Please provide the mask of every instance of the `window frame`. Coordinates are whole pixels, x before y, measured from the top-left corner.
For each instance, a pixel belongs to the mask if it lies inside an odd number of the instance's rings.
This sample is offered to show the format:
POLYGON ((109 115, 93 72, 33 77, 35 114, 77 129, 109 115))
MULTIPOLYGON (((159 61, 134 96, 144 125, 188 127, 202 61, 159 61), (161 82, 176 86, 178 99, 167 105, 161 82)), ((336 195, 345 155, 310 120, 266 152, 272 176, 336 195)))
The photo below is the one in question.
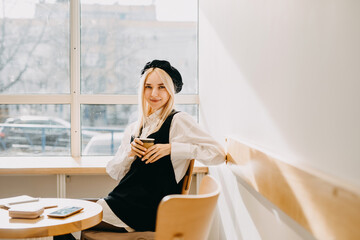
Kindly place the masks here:
MULTIPOLYGON (((70 28, 70 94, 0 94, 0 104, 66 104, 70 105, 71 139, 71 157, 76 158, 81 156, 81 110, 80 108, 82 104, 138 104, 138 95, 105 94, 81 94, 80 83, 81 79, 80 75, 81 71, 80 59, 81 55, 81 47, 80 43, 81 29, 80 20, 81 16, 80 5, 80 0, 69 0, 70 22, 69 20, 70 28)), ((189 94, 185 95, 175 95, 175 104, 194 104, 199 105, 199 94, 189 94)), ((198 61, 198 49, 197 47, 197 63, 198 61)), ((197 27, 197 35, 199 33, 197 27)), ((9 157, 0 157, 1 158, 7 158, 9 157)), ((197 39, 197 46, 198 44, 198 37, 197 39)))

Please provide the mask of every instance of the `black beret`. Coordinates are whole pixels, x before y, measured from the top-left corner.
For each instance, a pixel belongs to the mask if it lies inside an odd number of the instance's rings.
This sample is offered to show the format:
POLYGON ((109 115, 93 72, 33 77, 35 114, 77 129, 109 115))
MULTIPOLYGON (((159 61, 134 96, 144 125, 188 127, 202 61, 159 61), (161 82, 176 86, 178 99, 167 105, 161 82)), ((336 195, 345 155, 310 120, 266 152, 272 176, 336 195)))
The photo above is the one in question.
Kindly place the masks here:
POLYGON ((181 75, 177 69, 172 66, 171 65, 168 61, 164 60, 153 60, 153 61, 146 63, 146 64, 141 72, 141 75, 143 75, 146 70, 150 68, 159 68, 163 70, 172 78, 174 86, 175 93, 179 93, 181 91, 183 84, 181 75))

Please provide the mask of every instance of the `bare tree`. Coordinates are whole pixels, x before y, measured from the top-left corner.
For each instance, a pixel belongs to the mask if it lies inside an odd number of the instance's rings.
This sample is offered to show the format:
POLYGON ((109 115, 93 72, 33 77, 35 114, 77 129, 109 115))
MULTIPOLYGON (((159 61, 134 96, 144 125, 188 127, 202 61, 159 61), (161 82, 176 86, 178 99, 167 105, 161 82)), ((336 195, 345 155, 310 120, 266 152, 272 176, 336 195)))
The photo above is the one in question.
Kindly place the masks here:
POLYGON ((34 20, 16 19, 8 19, 5 14, 5 1, 3 0, 2 3, 2 15, 3 17, 0 21, 0 75, 1 79, 0 84, 0 93, 8 90, 16 84, 22 81, 25 73, 28 70, 31 63, 35 59, 34 53, 38 46, 42 43, 47 26, 46 22, 40 22, 41 25, 33 24, 34 20), (40 32, 36 31, 40 26, 40 32))

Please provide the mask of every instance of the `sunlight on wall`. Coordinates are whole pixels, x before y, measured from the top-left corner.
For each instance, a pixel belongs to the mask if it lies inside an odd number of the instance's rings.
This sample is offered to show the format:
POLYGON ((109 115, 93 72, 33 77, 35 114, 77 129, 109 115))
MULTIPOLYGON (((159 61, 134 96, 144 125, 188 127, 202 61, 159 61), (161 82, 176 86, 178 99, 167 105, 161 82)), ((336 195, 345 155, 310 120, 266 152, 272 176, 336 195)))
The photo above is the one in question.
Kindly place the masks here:
POLYGON ((218 239, 231 240, 235 239, 240 240, 254 240, 281 239, 302 240, 306 239, 311 240, 315 240, 309 233, 274 206, 258 194, 253 192, 249 192, 236 178, 229 166, 224 164, 224 165, 209 167, 209 172, 214 178, 218 180, 221 185, 221 193, 218 202, 218 214, 223 227, 223 232, 224 236, 219 236, 218 239))
MULTIPOLYGON (((252 219, 248 212, 248 211, 241 198, 236 180, 232 174, 226 166, 227 165, 223 165, 218 167, 210 167, 210 174, 218 180, 222 186, 221 193, 219 197, 218 204, 219 215, 220 215, 222 225, 224 226, 224 232, 226 236, 226 239, 250 239, 254 240, 258 239, 261 240, 260 234, 259 234, 255 224, 252 219)), ((224 239, 220 237, 219 239, 224 239)))
POLYGON ((309 191, 306 186, 302 182, 301 176, 297 176, 297 171, 293 171, 292 172, 293 168, 283 165, 277 164, 278 168, 283 174, 284 179, 295 178, 291 180, 293 181, 287 180, 286 183, 290 185, 290 189, 296 189, 296 191, 292 191, 301 206, 302 211, 308 221, 309 227, 315 236, 325 236, 324 240, 325 239, 331 240, 334 239, 334 235, 330 226, 326 224, 329 216, 323 215, 324 211, 319 211, 319 207, 318 202, 314 202, 314 201, 309 191), (283 173, 288 173, 287 175, 283 173))
MULTIPOLYGON (((202 31, 207 34, 206 44, 210 46, 213 51, 211 55, 216 56, 216 59, 209 60, 200 59, 200 68, 207 69, 207 71, 201 71, 200 79, 216 79, 216 83, 209 84, 210 81, 200 81, 200 96, 200 121, 221 143, 226 137, 231 136, 244 142, 251 146, 254 145, 259 149, 267 150, 267 152, 274 152, 273 149, 283 148, 285 154, 291 152, 291 148, 282 134, 278 127, 274 122, 265 106, 249 84, 247 77, 236 64, 224 47, 223 43, 204 15, 200 12, 202 31), (219 121, 219 111, 214 111, 214 106, 221 106, 221 113, 228 113, 223 115, 224 121, 219 121), (264 146, 273 146, 271 150, 264 146), (270 143, 265 145, 259 145, 259 143, 270 143), (211 92, 217 94, 207 94, 211 92), (213 71, 217 69, 220 71, 213 71)), ((295 164, 301 161, 293 154, 290 158, 278 157, 291 164, 295 164)), ((201 58, 202 50, 201 44, 199 48, 201 58)), ((202 36, 200 31, 200 37, 202 36)))

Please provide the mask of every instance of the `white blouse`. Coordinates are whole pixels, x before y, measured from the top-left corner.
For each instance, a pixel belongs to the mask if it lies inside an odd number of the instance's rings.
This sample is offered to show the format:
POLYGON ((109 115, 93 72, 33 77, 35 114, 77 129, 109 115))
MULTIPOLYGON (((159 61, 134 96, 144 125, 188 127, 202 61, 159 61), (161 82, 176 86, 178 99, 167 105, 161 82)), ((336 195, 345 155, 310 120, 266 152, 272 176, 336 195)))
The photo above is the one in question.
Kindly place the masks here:
MULTIPOLYGON (((171 159, 177 183, 181 180, 185 174, 189 163, 191 159, 195 159, 200 162, 206 165, 210 165, 219 164, 225 161, 225 153, 223 147, 201 128, 187 112, 180 112, 174 115, 170 128, 169 139, 171 146, 171 159)), ((108 162, 106 169, 109 175, 116 180, 121 180, 129 170, 131 165, 135 158, 136 157, 128 157, 128 155, 131 150, 130 139, 131 141, 131 136, 135 131, 136 123, 133 123, 126 128, 123 137, 122 142, 114 158, 108 162)), ((149 136, 159 120, 160 110, 148 117, 145 122, 140 138, 145 138, 149 136)))

